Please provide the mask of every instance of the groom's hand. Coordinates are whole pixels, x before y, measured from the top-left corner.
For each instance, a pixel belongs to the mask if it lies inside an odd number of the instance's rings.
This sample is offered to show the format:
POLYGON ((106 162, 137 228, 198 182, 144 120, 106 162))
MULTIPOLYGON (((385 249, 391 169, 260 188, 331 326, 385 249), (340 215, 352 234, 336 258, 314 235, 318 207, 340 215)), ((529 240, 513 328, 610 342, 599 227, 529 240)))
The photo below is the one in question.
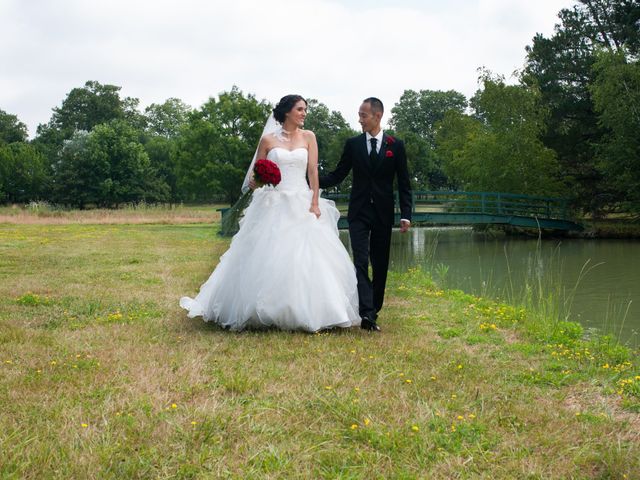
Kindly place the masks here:
POLYGON ((406 233, 410 228, 410 221, 403 219, 400 222, 400 232, 402 233, 406 233))

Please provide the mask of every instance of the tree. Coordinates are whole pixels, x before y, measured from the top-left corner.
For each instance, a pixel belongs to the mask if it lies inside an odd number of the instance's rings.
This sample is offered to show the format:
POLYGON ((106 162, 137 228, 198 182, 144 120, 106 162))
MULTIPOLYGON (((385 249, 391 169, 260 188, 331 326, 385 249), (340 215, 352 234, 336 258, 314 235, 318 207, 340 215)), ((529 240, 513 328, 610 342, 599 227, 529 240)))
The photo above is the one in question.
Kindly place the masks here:
POLYGON ((65 143, 60 160, 55 167, 55 182, 58 201, 82 208, 90 204, 105 207, 116 207, 124 203, 164 201, 168 199, 169 187, 160 180, 150 164, 148 156, 138 138, 138 131, 123 120, 115 120, 109 123, 97 125, 90 133, 79 131, 65 143))
MULTIPOLYGON (((341 156, 346 139, 357 134, 349 125, 340 112, 330 110, 326 105, 314 99, 308 99, 308 112, 305 122, 305 129, 311 130, 315 133, 318 144, 319 156, 319 170, 322 172, 329 172, 336 166, 341 156)), ((335 192, 348 193, 351 184, 349 176, 342 184, 335 188, 335 192)))
POLYGON ((137 99, 121 99, 119 93, 121 87, 113 85, 103 85, 96 81, 87 81, 83 87, 71 89, 61 106, 53 109, 54 113, 50 121, 50 125, 64 132, 67 139, 76 131, 80 130, 89 132, 97 125, 117 119, 124 119, 129 111, 137 105, 137 99))
POLYGON ((96 81, 87 81, 83 87, 72 89, 67 95, 60 107, 53 108, 53 114, 48 124, 39 124, 35 142, 38 147, 47 157, 52 165, 56 160, 64 141, 70 139, 76 131, 83 131, 90 132, 95 126, 115 120, 124 120, 138 130, 143 126, 143 118, 137 110, 138 99, 127 97, 123 99, 120 94, 121 87, 113 85, 103 85, 96 81))
POLYGON ((145 116, 146 130, 149 134, 169 138, 174 138, 179 134, 180 130, 187 122, 191 108, 179 99, 175 98, 170 98, 161 104, 151 104, 145 110, 145 116))
POLYGON ((191 113, 188 121, 178 138, 178 155, 176 163, 178 188, 184 198, 190 201, 212 201, 218 196, 222 196, 228 201, 233 202, 240 194, 241 185, 252 158, 266 120, 272 107, 264 101, 259 102, 253 95, 245 95, 235 85, 231 91, 221 93, 217 99, 211 98, 198 110, 191 113))
POLYGON ((144 143, 144 148, 149 158, 151 167, 156 173, 159 180, 167 185, 169 190, 169 195, 168 200, 174 203, 180 200, 181 196, 178 190, 176 168, 176 160, 178 156, 177 143, 175 139, 164 137, 166 136, 153 136, 144 143))
POLYGON ((32 145, 22 142, 14 142, 10 144, 0 144, 0 201, 23 203, 43 198, 49 179, 44 158, 32 145))
POLYGON ((640 20, 640 4, 629 0, 581 0, 570 9, 564 9, 559 12, 560 24, 556 26, 554 35, 548 39, 538 33, 533 39, 533 44, 527 47, 527 62, 522 81, 525 85, 538 87, 542 95, 542 101, 550 110, 543 142, 557 152, 563 176, 570 184, 577 205, 595 214, 606 205, 607 192, 610 188, 607 178, 603 177, 597 163, 595 144, 600 144, 604 131, 598 121, 591 96, 590 87, 594 79, 594 66, 597 50, 601 48, 613 52, 625 52, 628 58, 637 57, 640 52, 640 30, 637 25, 640 20))
POLYGON ((153 169, 157 172, 158 178, 168 186, 170 191, 169 198, 172 203, 180 199, 178 188, 176 165, 178 154, 178 137, 187 124, 192 109, 178 98, 170 98, 161 104, 151 104, 145 110, 144 122, 145 126, 145 134, 144 147, 153 169))
POLYGON ((563 189, 558 177, 558 165, 554 152, 543 145, 539 138, 545 127, 546 110, 540 106, 540 93, 532 88, 505 85, 503 78, 492 78, 486 74, 482 78, 483 87, 472 100, 475 111, 475 118, 468 117, 458 112, 449 112, 438 126, 438 150, 446 162, 446 171, 467 189, 486 191, 496 191, 537 195, 558 195, 563 189))
POLYGON ((25 124, 19 121, 18 116, 10 114, 1 109, 0 110, 0 143, 26 142, 28 137, 27 128, 25 124))
POLYGON ((445 91, 423 90, 417 92, 413 90, 405 90, 399 101, 391 110, 392 114, 390 124, 394 130, 404 133, 411 132, 419 135, 429 142, 430 147, 435 147, 435 126, 437 122, 442 120, 448 111, 452 110, 463 113, 467 106, 467 101, 465 95, 453 90, 445 91))
MULTIPOLYGON (((409 173, 412 181, 412 188, 416 190, 436 189, 440 189, 449 187, 448 180, 441 167, 441 161, 434 149, 424 137, 411 131, 399 134, 405 143, 409 173)), ((388 133, 395 133, 391 131, 388 133)))
POLYGON ((65 140, 58 159, 53 166, 53 197, 56 202, 83 208, 89 204, 100 205, 102 197, 101 183, 108 175, 109 167, 107 159, 102 157, 98 163, 90 157, 88 145, 90 133, 85 131, 76 131, 69 140, 65 140))
POLYGON ((442 163, 436 152, 435 147, 436 124, 444 118, 448 111, 464 112, 467 106, 467 101, 464 95, 454 90, 446 91, 422 90, 418 92, 411 90, 405 90, 399 101, 391 110, 392 114, 390 124, 400 137, 406 141, 410 172, 414 180, 414 188, 423 189, 438 189, 450 187, 449 182, 442 169, 442 163))
POLYGON ((598 114, 599 124, 606 131, 597 147, 598 166, 605 177, 609 178, 611 206, 616 206, 614 202, 620 202, 623 208, 636 214, 640 212, 640 62, 626 62, 624 55, 602 51, 594 65, 595 80, 591 87, 595 108, 598 114))

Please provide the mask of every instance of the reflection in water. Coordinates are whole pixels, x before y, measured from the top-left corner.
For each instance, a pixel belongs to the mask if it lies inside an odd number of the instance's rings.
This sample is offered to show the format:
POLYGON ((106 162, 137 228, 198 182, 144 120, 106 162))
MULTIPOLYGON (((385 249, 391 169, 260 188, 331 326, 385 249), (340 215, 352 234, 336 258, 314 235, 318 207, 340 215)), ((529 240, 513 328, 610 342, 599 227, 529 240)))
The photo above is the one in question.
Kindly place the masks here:
MULTIPOLYGON (((415 228, 405 235, 393 231, 390 269, 400 271, 418 265, 431 272, 442 287, 461 289, 470 293, 504 299, 509 302, 522 303, 529 299, 538 306, 542 304, 553 315, 578 321, 588 328, 596 328, 613 333, 623 342, 635 346, 640 345, 640 242, 631 240, 592 240, 570 239, 555 240, 515 237, 491 237, 474 233, 470 228, 415 228)), ((348 245, 348 232, 341 232, 341 238, 348 245)))

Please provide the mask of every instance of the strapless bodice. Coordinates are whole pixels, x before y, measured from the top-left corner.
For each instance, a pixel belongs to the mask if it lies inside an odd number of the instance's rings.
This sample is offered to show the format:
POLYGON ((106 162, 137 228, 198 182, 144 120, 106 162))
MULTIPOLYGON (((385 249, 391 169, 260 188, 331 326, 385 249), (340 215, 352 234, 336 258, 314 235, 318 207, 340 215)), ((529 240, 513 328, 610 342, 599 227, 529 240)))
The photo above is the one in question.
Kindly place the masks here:
POLYGON ((267 153, 267 158, 277 164, 280 169, 281 175, 281 183, 275 188, 278 190, 308 190, 309 188, 306 179, 308 157, 308 153, 307 149, 302 147, 291 150, 281 147, 274 147, 267 153))

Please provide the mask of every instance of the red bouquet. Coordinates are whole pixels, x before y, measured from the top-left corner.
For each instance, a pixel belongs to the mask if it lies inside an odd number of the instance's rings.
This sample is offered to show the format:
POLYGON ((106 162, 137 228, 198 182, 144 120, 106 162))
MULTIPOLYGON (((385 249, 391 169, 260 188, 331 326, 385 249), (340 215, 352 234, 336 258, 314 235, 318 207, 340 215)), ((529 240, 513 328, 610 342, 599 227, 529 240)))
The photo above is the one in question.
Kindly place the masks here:
POLYGON ((271 185, 275 186, 279 184, 281 180, 281 174, 279 168, 276 163, 267 159, 259 159, 255 162, 254 171, 255 181, 261 185, 271 185))
MULTIPOLYGON (((244 211, 250 202, 254 190, 249 190, 240 197, 236 203, 227 210, 223 211, 220 234, 227 236, 235 234, 239 228, 239 221, 244 211)), ((281 174, 278 165, 272 161, 267 159, 257 159, 254 165, 254 179, 258 186, 271 185, 275 186, 279 184, 281 180, 281 174)))

